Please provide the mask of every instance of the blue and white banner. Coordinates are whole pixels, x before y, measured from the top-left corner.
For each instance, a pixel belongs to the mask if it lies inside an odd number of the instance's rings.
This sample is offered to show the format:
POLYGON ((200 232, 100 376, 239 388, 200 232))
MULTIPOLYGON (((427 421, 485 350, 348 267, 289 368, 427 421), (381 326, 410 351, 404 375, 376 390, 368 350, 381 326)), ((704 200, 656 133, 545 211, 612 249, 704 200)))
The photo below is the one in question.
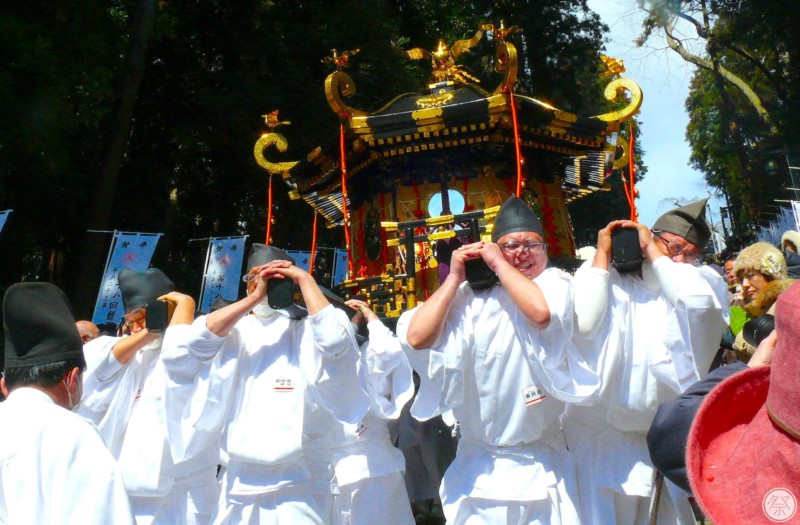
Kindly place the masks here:
POLYGON ((780 239, 784 232, 791 230, 795 228, 795 223, 793 211, 792 207, 781 207, 778 219, 780 235, 777 242, 779 246, 780 242, 780 239))
POLYGON ((246 236, 239 237, 217 238, 210 238, 209 246, 202 286, 201 299, 198 310, 204 313, 210 312, 211 306, 218 297, 231 301, 237 300, 243 260, 244 248, 246 236))
POLYGON ((0 213, 0 230, 1 232, 3 228, 9 215, 13 210, 9 209, 0 213))
POLYGON ((347 279, 348 265, 348 254, 347 250, 341 249, 336 249, 334 257, 334 268, 332 276, 332 281, 331 285, 335 286, 343 281, 347 279))
POLYGON ((292 257, 295 261, 295 266, 304 270, 309 273, 312 273, 310 269, 310 251, 286 251, 287 254, 292 257))
POLYGON ((96 324, 112 322, 116 324, 122 319, 124 312, 117 277, 120 271, 125 268, 140 272, 146 271, 148 267, 161 233, 124 233, 115 231, 112 241, 92 320, 96 324))
POLYGON ((794 217, 795 227, 796 230, 800 231, 800 201, 792 201, 792 208, 794 217))

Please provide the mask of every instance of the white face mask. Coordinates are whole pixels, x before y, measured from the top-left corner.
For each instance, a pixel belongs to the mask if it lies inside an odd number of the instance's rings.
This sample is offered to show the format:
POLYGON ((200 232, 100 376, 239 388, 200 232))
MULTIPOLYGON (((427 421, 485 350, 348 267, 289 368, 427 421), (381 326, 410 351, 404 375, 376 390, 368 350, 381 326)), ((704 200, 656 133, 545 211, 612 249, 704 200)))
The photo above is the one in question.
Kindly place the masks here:
POLYGON ((263 301, 254 306, 252 310, 255 316, 261 318, 267 318, 279 312, 268 305, 267 299, 264 299, 263 301))

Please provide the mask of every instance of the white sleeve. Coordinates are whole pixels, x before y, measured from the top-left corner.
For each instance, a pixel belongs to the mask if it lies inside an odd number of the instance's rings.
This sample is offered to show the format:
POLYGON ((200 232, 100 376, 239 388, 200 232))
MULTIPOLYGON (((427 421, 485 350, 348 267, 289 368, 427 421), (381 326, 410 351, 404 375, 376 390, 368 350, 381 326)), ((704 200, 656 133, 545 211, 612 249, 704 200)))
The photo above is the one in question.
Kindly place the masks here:
POLYGON ((78 411, 79 415, 96 425, 98 431, 114 457, 119 455, 130 415, 132 404, 139 387, 139 372, 141 365, 136 356, 124 365, 118 362, 113 353, 113 347, 121 338, 104 337, 97 339, 98 346, 89 350, 92 356, 87 362, 87 368, 83 378, 84 393, 78 411))
POLYGON ((398 320, 396 330, 398 339, 410 365, 420 378, 420 385, 410 411, 411 415, 420 422, 436 417, 442 413, 441 399, 444 387, 444 357, 441 351, 430 349, 415 349, 409 346, 406 338, 411 319, 419 309, 419 306, 403 313, 398 320))
POLYGON ((328 305, 315 314, 305 318, 309 321, 314 337, 314 344, 317 351, 327 359, 335 359, 346 354, 352 350, 352 344, 354 337, 352 326, 345 313, 332 305, 328 305))
POLYGON ((719 345, 720 340, 730 321, 729 306, 725 284, 721 277, 709 268, 674 262, 667 257, 660 257, 651 266, 662 288, 662 292, 675 309, 676 323, 672 328, 668 327, 668 337, 684 344, 667 345, 673 360, 678 383, 681 391, 706 375, 719 345), (687 352, 686 342, 689 343, 687 352))
POLYGON ((80 415, 96 424, 104 417, 119 389, 124 370, 129 364, 124 365, 118 362, 113 353, 113 347, 121 339, 114 337, 100 337, 84 345, 84 354, 86 358, 87 368, 83 375, 83 395, 79 411, 80 415))
POLYGON ((369 339, 362 347, 368 391, 373 409, 377 416, 388 419, 394 419, 398 418, 405 404, 413 397, 414 387, 411 368, 398 339, 380 320, 374 320, 368 323, 369 339))
POLYGON ((301 352, 313 351, 313 370, 304 370, 310 390, 317 397, 317 401, 338 420, 345 423, 355 424, 363 419, 370 407, 365 378, 359 372, 359 353, 352 325, 344 312, 329 305, 313 316, 308 317, 301 322, 310 323, 311 341, 305 337, 301 343, 301 352), (313 344, 313 349, 307 347, 313 344))
POLYGON ((168 440, 174 462, 180 462, 205 452, 210 447, 219 447, 219 440, 227 421, 231 399, 238 375, 238 357, 240 346, 240 330, 235 326, 226 337, 217 336, 207 329, 204 317, 200 317, 191 325, 181 325, 168 328, 165 334, 161 356, 167 375, 166 412, 168 440))
MULTIPOLYGON (((551 311, 550 324, 543 330, 538 330, 532 327, 528 328, 530 340, 527 346, 529 350, 528 360, 537 371, 548 391, 559 400, 567 402, 580 402, 586 400, 596 392, 600 384, 599 376, 591 369, 582 355, 571 341, 574 323, 573 298, 573 286, 569 275, 557 269, 548 269, 535 279, 546 299, 551 311)), ((522 325, 522 320, 517 325, 522 325)))
POLYGON ((575 336, 590 336, 598 330, 608 310, 609 298, 608 284, 609 280, 609 271, 604 269, 591 267, 591 261, 586 261, 576 273, 573 280, 575 328, 575 336))

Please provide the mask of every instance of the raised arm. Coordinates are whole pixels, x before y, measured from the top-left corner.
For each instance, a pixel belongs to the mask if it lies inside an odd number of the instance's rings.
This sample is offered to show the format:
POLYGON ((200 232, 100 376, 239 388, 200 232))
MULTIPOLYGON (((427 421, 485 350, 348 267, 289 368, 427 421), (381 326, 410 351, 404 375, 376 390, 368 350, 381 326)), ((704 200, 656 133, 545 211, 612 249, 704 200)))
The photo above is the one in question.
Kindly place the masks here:
POLYGON ((315 280, 309 273, 296 266, 291 265, 288 267, 281 267, 276 269, 275 274, 272 278, 291 278, 299 287, 309 315, 314 315, 330 304, 320 289, 315 280))
POLYGON ((166 301, 174 305, 174 310, 169 323, 169 327, 180 325, 190 325, 194 320, 195 301, 191 296, 174 291, 157 298, 160 300, 166 301))
POLYGON ((120 338, 118 342, 112 347, 112 352, 115 358, 119 363, 124 365, 131 361, 138 351, 151 342, 159 338, 160 335, 151 333, 144 329, 129 336, 120 338))
POLYGON ((481 251, 486 243, 478 242, 463 246, 452 253, 450 264, 450 272, 444 281, 433 295, 418 308, 411 319, 406 336, 406 340, 410 347, 417 350, 427 349, 434 345, 440 337, 448 311, 457 291, 461 284, 466 278, 465 261, 481 257, 481 251))
POLYGON ((638 224, 629 221, 617 220, 610 223, 598 232, 597 250, 589 268, 585 264, 576 272, 574 280, 574 292, 575 330, 578 335, 590 335, 595 332, 604 318, 608 305, 608 291, 609 269, 612 256, 612 244, 611 237, 614 230, 621 227, 631 227, 639 229, 640 246, 645 245, 649 238, 642 239, 643 235, 649 236, 649 231, 645 228, 641 231, 638 224))
POLYGON ((490 269, 495 272, 502 285, 526 318, 538 329, 543 329, 547 327, 550 321, 550 309, 544 296, 538 285, 507 261, 497 243, 485 243, 481 249, 480 254, 486 262, 490 269))
POLYGON ((227 335, 239 320, 248 314, 256 306, 266 298, 267 286, 268 279, 275 275, 279 269, 284 269, 292 266, 289 261, 277 260, 254 268, 249 272, 255 285, 248 286, 248 296, 232 304, 206 315, 206 328, 215 335, 223 337, 227 335))

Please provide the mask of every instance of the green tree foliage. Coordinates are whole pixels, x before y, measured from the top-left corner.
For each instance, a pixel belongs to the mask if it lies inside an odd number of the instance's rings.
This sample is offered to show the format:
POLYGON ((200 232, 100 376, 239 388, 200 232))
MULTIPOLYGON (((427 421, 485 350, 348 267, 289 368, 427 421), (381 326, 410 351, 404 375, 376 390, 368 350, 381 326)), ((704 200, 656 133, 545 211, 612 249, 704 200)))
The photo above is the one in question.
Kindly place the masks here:
MULTIPOLYGON (((597 55, 605 28, 582 0, 498 1, 348 0, 332 3, 326 0, 229 0, 222 2, 163 0, 156 2, 127 142, 106 224, 90 224, 94 189, 98 186, 111 135, 120 128, 114 120, 127 70, 125 55, 141 32, 133 23, 144 0, 79 0, 64 5, 34 0, 10 3, 0 14, 0 57, 6 67, 0 68, 0 209, 15 209, 0 239, 4 247, 2 285, 26 278, 56 281, 73 296, 78 289, 93 299, 104 257, 89 263, 97 267, 92 283, 78 279, 87 228, 164 233, 154 260, 185 292, 198 293, 205 243, 188 240, 247 233, 252 241, 264 241, 268 176, 253 160, 253 145, 266 128, 260 116, 279 108, 281 118, 294 124, 278 129, 289 140, 289 151, 274 155, 274 161, 299 159, 317 146, 329 146, 337 141, 339 124, 325 100, 323 82, 331 67, 320 60, 335 50, 361 49, 349 71, 358 88, 353 105, 373 112, 398 94, 426 89, 430 65, 398 58, 396 46, 434 48, 439 37, 449 42, 472 35, 480 23, 518 25, 523 32, 513 37, 521 56, 519 91, 580 114, 604 113, 597 55)), ((293 250, 310 248, 312 211, 305 203, 290 201, 283 181, 275 179, 273 243, 293 250)), ((492 88, 496 82, 490 61, 494 44, 487 42, 464 58, 470 70, 492 88)), ((322 230, 320 246, 341 246, 341 230, 322 230)), ((88 315, 93 305, 85 298, 78 306, 78 315, 88 315)), ((101 244, 110 237, 94 234, 101 244)))
POLYGON ((755 0, 652 0, 641 3, 649 13, 642 41, 659 34, 664 36, 669 47, 697 66, 686 105, 691 117, 686 135, 693 149, 691 163, 704 173, 709 184, 724 191, 731 205, 739 236, 744 235, 748 228, 781 192, 789 179, 785 158, 800 146, 797 123, 800 116, 800 101, 795 87, 800 79, 800 38, 796 30, 800 17, 795 7, 787 2, 762 2, 755 0), (678 24, 683 24, 683 31, 677 30, 678 24))

